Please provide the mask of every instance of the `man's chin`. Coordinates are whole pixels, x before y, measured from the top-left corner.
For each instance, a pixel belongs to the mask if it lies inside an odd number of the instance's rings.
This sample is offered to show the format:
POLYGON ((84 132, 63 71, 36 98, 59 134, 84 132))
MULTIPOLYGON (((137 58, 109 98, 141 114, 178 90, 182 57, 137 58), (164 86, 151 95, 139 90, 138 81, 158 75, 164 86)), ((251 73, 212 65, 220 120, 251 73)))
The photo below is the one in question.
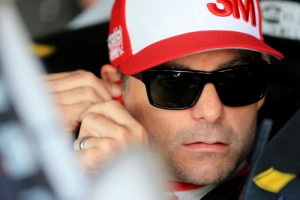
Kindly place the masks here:
POLYGON ((209 162, 199 162, 195 164, 184 163, 173 165, 174 166, 172 170, 173 173, 176 178, 177 179, 181 181, 195 184, 200 185, 208 185, 222 182, 226 179, 232 174, 235 169, 235 164, 233 163, 228 164, 224 163, 208 161, 209 162))

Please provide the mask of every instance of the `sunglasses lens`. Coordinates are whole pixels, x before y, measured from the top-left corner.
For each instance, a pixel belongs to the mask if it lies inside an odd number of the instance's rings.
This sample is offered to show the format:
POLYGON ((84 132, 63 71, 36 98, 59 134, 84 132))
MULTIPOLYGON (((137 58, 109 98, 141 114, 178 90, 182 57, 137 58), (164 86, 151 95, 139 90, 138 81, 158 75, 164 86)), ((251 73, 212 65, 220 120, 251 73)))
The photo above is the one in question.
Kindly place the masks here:
POLYGON ((201 89, 201 85, 202 82, 199 77, 195 76, 189 76, 189 74, 178 72, 173 72, 163 71, 159 73, 155 72, 155 73, 148 72, 147 76, 148 84, 146 84, 149 88, 147 89, 150 102, 154 105, 161 108, 176 109, 182 109, 187 108, 192 106, 198 95, 202 91, 203 85, 201 89))
POLYGON ((254 103, 263 98, 267 87, 268 71, 268 64, 254 63, 251 65, 243 66, 221 70, 212 73, 206 72, 185 71, 171 70, 150 70, 143 72, 142 80, 145 84, 147 89, 147 93, 150 103, 155 106, 161 108, 175 110, 185 109, 193 106, 198 99, 206 83, 213 83, 223 104, 232 107, 248 105, 254 103))
POLYGON ((215 84, 219 97, 224 105, 235 107, 236 106, 243 106, 248 105, 254 103, 263 98, 267 87, 267 67, 264 65, 260 66, 254 66, 233 70, 231 72, 220 74, 215 84))

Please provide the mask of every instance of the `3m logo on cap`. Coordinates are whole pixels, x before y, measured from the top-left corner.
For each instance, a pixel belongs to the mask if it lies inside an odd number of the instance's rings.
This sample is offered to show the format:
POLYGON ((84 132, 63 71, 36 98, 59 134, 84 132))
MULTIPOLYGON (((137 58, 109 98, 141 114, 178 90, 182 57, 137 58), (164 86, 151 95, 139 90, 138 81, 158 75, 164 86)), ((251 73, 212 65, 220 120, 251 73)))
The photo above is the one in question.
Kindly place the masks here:
POLYGON ((256 25, 256 17, 254 4, 253 0, 245 0, 245 3, 242 2, 242 0, 217 0, 217 4, 218 3, 222 4, 224 8, 222 9, 218 7, 216 3, 208 3, 207 6, 210 12, 215 15, 218 16, 224 17, 229 16, 232 14, 234 18, 238 19, 242 18, 240 16, 240 11, 243 19, 245 22, 249 22, 249 15, 250 17, 251 25, 255 27, 256 25))
POLYGON ((108 40, 108 46, 110 59, 113 60, 119 57, 123 54, 124 54, 123 39, 122 28, 123 27, 119 26, 115 28, 114 28, 113 32, 109 35, 108 40))

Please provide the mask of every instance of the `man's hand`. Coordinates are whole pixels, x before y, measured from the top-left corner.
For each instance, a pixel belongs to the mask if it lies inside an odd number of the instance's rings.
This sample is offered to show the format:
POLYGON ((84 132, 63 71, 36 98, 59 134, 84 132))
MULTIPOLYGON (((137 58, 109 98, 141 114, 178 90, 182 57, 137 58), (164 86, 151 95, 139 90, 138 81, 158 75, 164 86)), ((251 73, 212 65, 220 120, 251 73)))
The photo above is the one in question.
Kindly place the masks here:
POLYGON ((78 152, 82 164, 85 170, 89 173, 96 171, 103 166, 103 164, 120 152, 137 145, 142 145, 147 144, 147 137, 145 129, 133 118, 123 105, 113 99, 121 96, 122 92, 120 86, 116 84, 120 79, 120 75, 115 68, 110 65, 104 65, 101 69, 102 80, 90 72, 79 70, 79 71, 51 74, 45 77, 51 93, 59 107, 69 132, 76 132, 79 128, 79 135, 74 144, 74 149, 78 152), (80 149, 80 141, 84 140, 81 144, 80 149))
POLYGON ((74 149, 79 151, 81 162, 84 168, 90 173, 98 170, 106 162, 120 152, 137 145, 143 145, 147 144, 147 137, 145 129, 141 126, 121 104, 115 100, 111 100, 103 103, 95 104, 79 116, 82 121, 78 139, 74 143, 74 149), (85 136, 86 138, 83 145, 80 148, 80 143, 85 136))
POLYGON ((52 74, 46 76, 45 79, 54 98, 63 116, 64 121, 68 132, 75 132, 79 127, 81 122, 80 115, 85 111, 91 106, 98 103, 107 101, 121 96, 121 91, 120 87, 115 83, 119 80, 107 79, 101 79, 95 76, 93 73, 81 70, 76 71, 52 74))

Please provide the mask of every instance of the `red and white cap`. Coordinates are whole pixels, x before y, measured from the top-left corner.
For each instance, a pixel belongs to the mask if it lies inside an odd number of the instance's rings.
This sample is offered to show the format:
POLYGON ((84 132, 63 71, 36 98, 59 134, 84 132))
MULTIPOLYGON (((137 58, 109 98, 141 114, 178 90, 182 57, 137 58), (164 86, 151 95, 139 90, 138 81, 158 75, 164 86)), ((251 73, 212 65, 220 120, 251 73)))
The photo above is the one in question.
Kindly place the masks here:
POLYGON ((259 4, 259 0, 116 0, 113 8, 111 17, 108 41, 109 54, 111 62, 115 67, 119 67, 124 74, 131 75, 183 56, 198 52, 222 49, 244 49, 266 53, 282 60, 283 55, 264 43, 262 34, 261 19, 261 14, 259 4))

